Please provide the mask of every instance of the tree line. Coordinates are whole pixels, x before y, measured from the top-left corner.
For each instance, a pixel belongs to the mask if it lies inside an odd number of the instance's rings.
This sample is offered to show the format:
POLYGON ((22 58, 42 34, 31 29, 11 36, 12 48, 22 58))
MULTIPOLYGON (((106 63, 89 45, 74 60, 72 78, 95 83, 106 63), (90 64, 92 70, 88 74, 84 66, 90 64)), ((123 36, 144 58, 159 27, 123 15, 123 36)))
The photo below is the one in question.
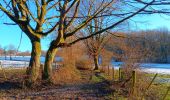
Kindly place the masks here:
POLYGON ((120 61, 131 60, 129 59, 136 61, 134 62, 138 62, 161 63, 170 63, 170 43, 169 36, 170 38, 170 33, 167 28, 157 28, 159 29, 147 30, 140 31, 134 32, 125 32, 119 33, 121 32, 115 33, 115 34, 119 36, 119 38, 114 36, 113 37, 110 42, 109 41, 105 47, 105 48, 113 53, 113 56, 115 60, 120 61))
POLYGON ((170 61, 170 50, 169 52, 170 48, 170 39, 169 41, 170 33, 168 30, 169 29, 164 28, 160 28, 160 29, 145 31, 139 33, 139 35, 141 38, 141 47, 149 51, 150 53, 150 54, 146 59, 145 57, 145 61, 151 62, 162 63, 169 63, 170 61))

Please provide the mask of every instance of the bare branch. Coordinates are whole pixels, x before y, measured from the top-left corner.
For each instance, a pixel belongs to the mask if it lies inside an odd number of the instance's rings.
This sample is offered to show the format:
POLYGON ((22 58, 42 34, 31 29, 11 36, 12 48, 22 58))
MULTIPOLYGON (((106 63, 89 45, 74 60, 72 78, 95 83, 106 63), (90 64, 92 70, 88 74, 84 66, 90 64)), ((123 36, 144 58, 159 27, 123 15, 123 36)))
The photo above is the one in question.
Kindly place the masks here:
POLYGON ((13 15, 11 15, 13 14, 8 11, 3 7, 2 6, 0 3, 0 9, 13 21, 18 23, 22 23, 26 21, 24 20, 20 20, 13 15))
POLYGON ((54 4, 50 7, 47 9, 47 11, 52 10, 50 9, 55 8, 55 5, 56 7, 59 3, 59 0, 58 2, 54 2, 56 3, 54 4))
POLYGON ((80 2, 79 0, 76 6, 75 11, 73 15, 73 16, 69 22, 66 26, 65 28, 67 31, 67 29, 74 21, 76 16, 77 16, 78 13, 78 9, 80 2))
POLYGON ((96 35, 106 31, 115 27, 126 20, 136 15, 144 10, 146 9, 144 8, 146 8, 154 2, 154 0, 151 1, 151 2, 146 5, 145 6, 134 13, 117 22, 110 26, 104 29, 94 33, 88 36, 84 37, 82 37, 68 44, 70 45, 74 44, 78 42, 89 38, 96 35))
POLYGON ((114 2, 114 0, 111 1, 101 9, 99 11, 95 11, 97 12, 93 15, 92 16, 88 16, 90 17, 84 21, 71 32, 66 34, 65 37, 67 37, 71 36, 81 29, 89 22, 94 18, 100 13, 105 10, 105 8, 109 6, 110 4, 114 2))
POLYGON ((35 2, 37 9, 37 18, 41 17, 40 16, 40 14, 41 10, 40 5, 38 1, 39 0, 35 0, 35 2))

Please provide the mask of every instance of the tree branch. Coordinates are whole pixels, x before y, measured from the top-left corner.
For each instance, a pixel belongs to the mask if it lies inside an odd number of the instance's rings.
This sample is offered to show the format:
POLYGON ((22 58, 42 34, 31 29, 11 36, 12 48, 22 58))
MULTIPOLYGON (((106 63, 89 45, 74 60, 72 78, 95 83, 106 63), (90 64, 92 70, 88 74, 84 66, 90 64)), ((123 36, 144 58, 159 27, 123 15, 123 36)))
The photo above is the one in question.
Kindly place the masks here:
POLYGON ((73 15, 73 16, 69 22, 66 26, 65 29, 67 30, 68 27, 72 24, 75 19, 75 17, 78 13, 78 9, 80 2, 79 0, 76 6, 75 11, 73 15))
POLYGON ((144 10, 156 0, 152 0, 151 2, 146 5, 145 6, 134 13, 119 21, 108 27, 104 29, 94 33, 88 36, 84 37, 82 37, 68 44, 69 45, 71 45, 83 40, 84 40, 96 35, 106 31, 115 27, 126 20, 136 15, 144 10))
POLYGON ((84 21, 71 32, 70 33, 66 33, 65 37, 70 37, 71 36, 81 29, 89 22, 93 19, 101 12, 104 10, 105 10, 105 8, 109 6, 112 2, 113 2, 115 1, 114 0, 110 1, 106 6, 104 6, 101 10, 97 11, 96 12, 93 16, 89 16, 89 18, 84 21))
POLYGON ((25 21, 21 20, 20 20, 13 15, 11 15, 13 14, 8 11, 0 4, 0 8, 10 19, 16 23, 20 23, 20 24, 24 22, 26 21, 24 20, 25 21))

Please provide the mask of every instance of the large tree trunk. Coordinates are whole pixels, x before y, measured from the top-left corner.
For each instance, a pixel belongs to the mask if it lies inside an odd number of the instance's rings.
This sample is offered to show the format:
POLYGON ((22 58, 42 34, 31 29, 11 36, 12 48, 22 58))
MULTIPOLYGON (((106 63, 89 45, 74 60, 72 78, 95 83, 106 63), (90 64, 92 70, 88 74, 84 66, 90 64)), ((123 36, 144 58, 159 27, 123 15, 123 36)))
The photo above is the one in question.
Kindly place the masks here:
POLYGON ((36 83, 37 80, 39 76, 40 63, 41 49, 40 39, 36 39, 31 41, 32 45, 31 59, 30 60, 29 66, 27 70, 27 73, 28 77, 26 85, 29 86, 31 86, 36 83))
POLYGON ((52 65, 55 57, 56 51, 57 53, 57 48, 55 48, 52 46, 51 45, 47 52, 45 60, 44 71, 43 72, 43 76, 42 76, 44 80, 49 80, 47 81, 51 82, 52 70, 52 65))
POLYGON ((93 59, 94 61, 95 66, 94 70, 99 70, 99 64, 98 59, 98 55, 95 55, 93 59))

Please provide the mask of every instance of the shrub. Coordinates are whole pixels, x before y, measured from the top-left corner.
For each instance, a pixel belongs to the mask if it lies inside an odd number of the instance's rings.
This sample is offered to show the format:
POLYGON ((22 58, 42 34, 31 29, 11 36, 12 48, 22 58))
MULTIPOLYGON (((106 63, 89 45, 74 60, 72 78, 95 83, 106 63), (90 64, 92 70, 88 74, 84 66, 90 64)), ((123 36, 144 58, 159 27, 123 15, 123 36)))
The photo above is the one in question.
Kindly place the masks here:
POLYGON ((92 69, 91 62, 87 59, 83 58, 85 59, 80 59, 75 62, 75 65, 77 69, 84 70, 91 70, 92 69))
POLYGON ((66 64, 68 65, 64 65, 64 66, 59 68, 58 70, 54 71, 53 77, 52 78, 52 82, 55 84, 59 84, 72 83, 76 82, 81 79, 81 76, 79 72, 75 67, 76 66, 74 66, 70 64, 66 64))

